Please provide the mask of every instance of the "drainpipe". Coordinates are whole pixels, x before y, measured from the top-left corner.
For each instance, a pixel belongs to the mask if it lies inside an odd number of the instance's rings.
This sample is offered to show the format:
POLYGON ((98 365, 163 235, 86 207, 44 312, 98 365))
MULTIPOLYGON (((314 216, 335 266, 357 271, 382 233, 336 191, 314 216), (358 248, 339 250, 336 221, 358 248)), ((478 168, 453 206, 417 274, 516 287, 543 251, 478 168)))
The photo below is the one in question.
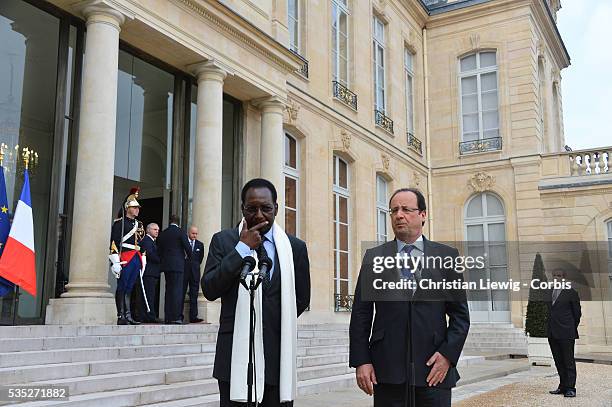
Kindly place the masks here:
POLYGON ((428 208, 429 236, 429 240, 434 240, 434 232, 433 199, 432 186, 431 153, 430 126, 429 103, 429 87, 428 82, 429 78, 428 61, 427 30, 424 26, 422 30, 423 52, 424 89, 424 102, 425 124, 426 151, 427 173, 427 188, 428 192, 427 196, 428 208))

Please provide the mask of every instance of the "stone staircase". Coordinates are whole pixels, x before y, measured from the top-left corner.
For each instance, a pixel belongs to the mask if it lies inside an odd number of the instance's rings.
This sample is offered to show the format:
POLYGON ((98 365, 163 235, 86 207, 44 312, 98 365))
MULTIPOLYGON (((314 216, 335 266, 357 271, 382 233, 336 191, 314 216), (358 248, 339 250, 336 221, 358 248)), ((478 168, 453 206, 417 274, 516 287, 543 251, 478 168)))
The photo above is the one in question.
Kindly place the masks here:
MULTIPOLYGON (((58 385, 68 386, 71 399, 63 401, 39 401, 18 404, 22 406, 77 406, 81 407, 100 406, 108 407, 135 406, 170 407, 197 406, 207 407, 218 406, 218 389, 216 380, 212 377, 217 325, 191 324, 187 325, 91 326, 32 326, 0 327, 0 385, 58 385)), ((348 367, 348 326, 343 324, 321 324, 317 325, 300 325, 298 333, 298 392, 300 396, 337 390, 355 385, 354 370, 348 367)), ((486 362, 482 355, 462 356, 459 367, 469 367, 486 362)))
MULTIPOLYGON (((212 375, 217 325, 192 324, 183 326, 169 325, 114 326, 25 326, 0 328, 0 385, 18 384, 37 385, 63 385, 69 387, 70 401, 40 401, 19 404, 23 406, 141 406, 218 406, 218 386, 212 375)), ((354 383, 354 370, 348 367, 348 327, 344 325, 302 325, 298 334, 298 390, 300 395, 323 392, 346 387, 354 383)))
POLYGON ((466 355, 480 354, 527 355, 527 340, 522 328, 516 328, 510 323, 471 323, 470 330, 463 351, 466 355))

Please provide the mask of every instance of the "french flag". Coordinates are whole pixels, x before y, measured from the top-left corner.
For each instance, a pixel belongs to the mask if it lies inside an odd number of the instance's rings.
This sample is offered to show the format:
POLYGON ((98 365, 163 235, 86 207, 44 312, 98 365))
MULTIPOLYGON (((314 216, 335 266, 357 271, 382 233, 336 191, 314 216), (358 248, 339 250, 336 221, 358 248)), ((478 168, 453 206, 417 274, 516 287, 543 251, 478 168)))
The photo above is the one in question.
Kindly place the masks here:
POLYGON ((37 291, 36 287, 35 254, 32 210, 28 171, 26 169, 24 173, 24 183, 19 201, 18 202, 10 231, 0 262, 0 276, 19 286, 33 296, 36 296, 37 291))

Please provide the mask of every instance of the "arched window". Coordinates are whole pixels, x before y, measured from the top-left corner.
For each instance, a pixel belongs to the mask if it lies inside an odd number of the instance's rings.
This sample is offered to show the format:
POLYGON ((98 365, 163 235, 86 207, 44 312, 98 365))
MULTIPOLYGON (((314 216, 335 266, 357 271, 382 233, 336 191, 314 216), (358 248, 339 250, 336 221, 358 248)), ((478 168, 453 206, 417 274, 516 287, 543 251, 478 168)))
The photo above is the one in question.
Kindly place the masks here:
POLYGON ((333 219, 334 241, 334 273, 335 311, 348 311, 347 307, 342 305, 348 303, 350 282, 349 278, 350 238, 350 194, 349 167, 346 161, 337 156, 334 156, 333 171, 333 219))
MULTIPOLYGON (((485 269, 474 269, 467 272, 465 277, 469 281, 477 281, 481 279, 495 281, 508 281, 507 263, 505 217, 503 203, 497 196, 489 192, 485 192, 475 196, 468 201, 465 210, 465 226, 468 256, 484 256, 485 269)), ((469 290, 468 295, 472 317, 475 322, 510 322, 509 290, 478 290, 469 290)))
POLYGON ((285 132, 285 156, 284 167, 285 199, 285 231, 290 234, 295 236, 299 236, 299 183, 300 179, 299 164, 299 144, 297 139, 285 132))
POLYGON ((460 58, 460 102, 462 118, 462 142, 499 137, 498 93, 497 74, 497 68, 496 51, 483 51, 460 58))

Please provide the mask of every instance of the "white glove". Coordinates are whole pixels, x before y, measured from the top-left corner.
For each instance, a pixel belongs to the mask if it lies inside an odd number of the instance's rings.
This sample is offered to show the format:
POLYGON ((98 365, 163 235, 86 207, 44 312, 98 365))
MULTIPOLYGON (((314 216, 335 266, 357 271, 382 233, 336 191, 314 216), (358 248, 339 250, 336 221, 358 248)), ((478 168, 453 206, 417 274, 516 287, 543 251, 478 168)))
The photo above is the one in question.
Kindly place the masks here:
POLYGON ((111 265, 110 270, 118 280, 120 277, 122 266, 119 257, 118 253, 114 253, 109 255, 109 260, 110 260, 112 264, 111 265))

